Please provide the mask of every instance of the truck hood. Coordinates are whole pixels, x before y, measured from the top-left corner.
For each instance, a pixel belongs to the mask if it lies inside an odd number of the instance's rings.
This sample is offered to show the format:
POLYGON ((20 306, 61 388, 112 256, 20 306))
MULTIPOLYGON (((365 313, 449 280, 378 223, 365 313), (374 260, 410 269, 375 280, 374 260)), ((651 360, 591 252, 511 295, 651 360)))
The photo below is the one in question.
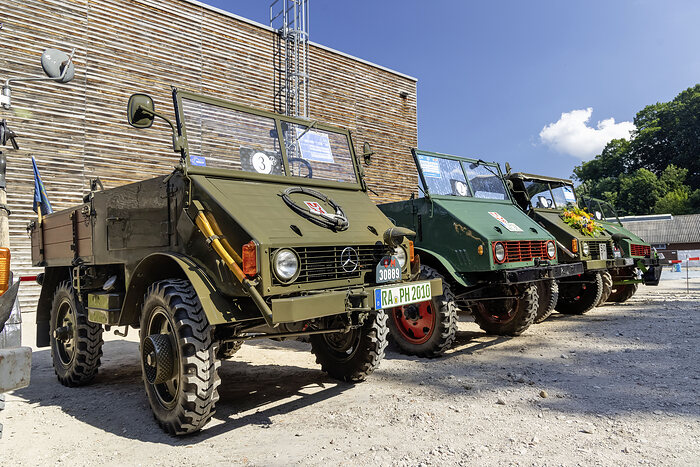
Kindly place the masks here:
MULTIPOLYGON (((274 182, 219 178, 200 175, 190 175, 196 192, 202 192, 208 201, 217 204, 231 220, 233 224, 239 225, 253 238, 261 244, 299 246, 310 245, 321 246, 343 244, 372 244, 382 240, 383 231, 393 226, 384 214, 375 206, 364 192, 356 189, 313 187, 313 190, 323 193, 341 207, 349 222, 348 230, 336 231, 318 225, 292 210, 280 196, 285 189, 299 185, 274 182), (302 234, 296 233, 295 228, 302 234)), ((329 213, 334 213, 333 208, 320 200, 302 193, 295 193, 289 196, 295 203, 306 209, 305 201, 312 203, 317 202, 329 213)), ((217 219, 218 224, 224 224, 226 219, 217 219)), ((226 226, 221 225, 222 229, 226 231, 226 226)))
POLYGON ((537 218, 542 221, 546 228, 555 234, 558 239, 559 240, 568 245, 568 241, 571 238, 576 238, 580 240, 601 240, 606 241, 611 239, 610 234, 605 231, 594 237, 587 236, 578 230, 566 224, 560 216, 560 212, 555 210, 535 210, 537 218))
POLYGON ((624 227, 617 223, 611 222, 602 221, 601 224, 611 236, 615 234, 619 234, 629 238, 632 243, 637 244, 646 245, 650 245, 639 237, 624 227))
POLYGON ((553 240, 553 238, 542 226, 538 225, 515 205, 508 203, 498 203, 459 199, 444 199, 434 199, 434 203, 454 217, 456 222, 459 222, 488 241, 553 240))

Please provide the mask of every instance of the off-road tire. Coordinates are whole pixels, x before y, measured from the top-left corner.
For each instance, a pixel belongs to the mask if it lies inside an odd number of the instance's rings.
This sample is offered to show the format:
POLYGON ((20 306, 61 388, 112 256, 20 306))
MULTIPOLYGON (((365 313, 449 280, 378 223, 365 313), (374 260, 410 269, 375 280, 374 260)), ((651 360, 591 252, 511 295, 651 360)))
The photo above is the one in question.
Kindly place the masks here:
POLYGON ((601 297, 599 301, 596 306, 600 306, 604 305, 611 293, 613 288, 613 279, 611 274, 607 270, 601 274, 602 283, 603 287, 601 293, 601 297))
POLYGON ((178 384, 172 395, 172 405, 168 408, 159 398, 160 385, 149 383, 146 376, 145 363, 142 356, 142 372, 146 393, 155 418, 161 427, 167 432, 174 435, 190 434, 199 430, 211 419, 215 412, 215 405, 219 398, 217 389, 221 382, 218 373, 220 361, 216 358, 218 343, 214 338, 213 328, 209 323, 197 295, 189 281, 178 279, 170 279, 157 282, 151 285, 145 295, 141 312, 140 350, 143 350, 144 342, 148 335, 153 317, 158 313, 159 319, 165 319, 173 332, 169 336, 174 355, 173 361, 178 384))
POLYGON ((87 320, 87 312, 79 301, 70 281, 62 281, 55 289, 50 312, 50 334, 51 354, 55 373, 60 383, 69 387, 75 387, 90 383, 96 377, 101 361, 103 340, 102 335, 103 329, 100 324, 92 323, 87 320), (72 336, 69 351, 67 342, 58 340, 55 335, 59 315, 66 316, 72 330, 72 336))
POLYGON ((228 342, 220 342, 216 355, 218 359, 225 359, 232 358, 241 348, 243 344, 243 341, 230 341, 228 342))
POLYGON ((578 315, 583 314, 591 310, 599 303, 603 289, 603 284, 602 275, 597 272, 594 273, 593 282, 589 284, 573 284, 567 285, 565 281, 560 283, 560 292, 558 301, 555 310, 563 314, 578 315))
POLYGON ((639 284, 629 284, 614 286, 612 291, 607 300, 609 302, 623 303, 629 299, 635 294, 638 289, 639 284))
POLYGON ((538 324, 544 321, 553 313, 558 300, 559 292, 559 286, 556 280, 537 281, 538 291, 538 296, 539 302, 537 314, 534 323, 538 324))
POLYGON ((539 303, 539 299, 537 287, 536 283, 531 283, 523 289, 518 288, 518 292, 521 296, 513 300, 494 300, 477 302, 477 305, 472 307, 472 314, 477 325, 488 334, 514 336, 518 336, 534 323, 537 314, 539 303), (505 322, 495 322, 488 317, 494 315, 502 314, 504 309, 504 308, 510 306, 515 309, 511 319, 505 322))
POLYGON ((403 308, 386 309, 387 321, 391 338, 403 354, 431 358, 438 357, 451 347, 456 337, 457 327, 457 309, 454 296, 449 285, 442 275, 429 266, 421 265, 420 270, 419 280, 442 279, 442 294, 433 297, 428 312, 435 313, 432 333, 427 340, 421 343, 411 342, 400 324, 400 319, 394 313, 403 313, 403 308))
POLYGON ((386 314, 382 311, 370 311, 362 326, 349 332, 355 333, 351 340, 353 341, 346 356, 341 356, 331 345, 328 339, 339 338, 339 333, 333 334, 318 334, 310 336, 312 352, 316 357, 316 362, 321 365, 321 369, 332 377, 344 381, 354 383, 364 381, 379 365, 385 354, 388 331, 386 314))

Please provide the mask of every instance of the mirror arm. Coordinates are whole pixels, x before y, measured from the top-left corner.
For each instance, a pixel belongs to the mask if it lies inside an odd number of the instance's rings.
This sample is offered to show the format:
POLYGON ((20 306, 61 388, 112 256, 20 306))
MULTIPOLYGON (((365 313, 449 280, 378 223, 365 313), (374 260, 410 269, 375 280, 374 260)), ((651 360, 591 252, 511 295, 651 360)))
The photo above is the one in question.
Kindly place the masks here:
POLYGON ((147 108, 140 104, 136 110, 162 119, 171 126, 172 131, 173 151, 177 153, 181 152, 184 148, 184 144, 182 136, 178 134, 178 132, 174 125, 168 118, 161 114, 147 108))
POLYGON ((75 52, 75 47, 71 52, 60 76, 55 78, 45 77, 21 78, 10 78, 5 80, 0 97, 0 104, 5 110, 9 110, 11 106, 11 83, 45 81, 55 81, 59 82, 64 79, 68 71, 75 52))

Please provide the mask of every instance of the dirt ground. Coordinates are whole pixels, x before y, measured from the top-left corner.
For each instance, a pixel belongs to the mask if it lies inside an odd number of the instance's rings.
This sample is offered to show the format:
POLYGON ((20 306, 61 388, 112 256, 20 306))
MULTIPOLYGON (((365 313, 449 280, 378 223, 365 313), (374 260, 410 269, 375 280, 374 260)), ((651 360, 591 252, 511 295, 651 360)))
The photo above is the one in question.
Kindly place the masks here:
MULTIPOLYGON (((103 367, 92 385, 73 389, 61 386, 55 378, 47 348, 35 351, 31 386, 8 395, 5 410, 0 413, 5 429, 0 445, 0 464, 7 466, 48 464, 191 465, 200 464, 303 465, 696 465, 700 464, 700 280, 695 278, 687 295, 684 280, 665 280, 660 287, 643 287, 630 302, 596 309, 583 317, 554 314, 547 322, 530 328, 523 336, 513 339, 487 336, 473 322, 461 321, 457 344, 445 357, 433 361, 403 356, 392 349, 369 381, 355 386, 334 381, 321 372, 305 343, 263 341, 245 346, 233 359, 222 363, 220 399, 214 420, 199 434, 183 438, 168 437, 155 424, 144 394, 138 358, 137 332, 124 339, 105 333, 103 367)), ((33 314, 25 314, 24 343, 34 342, 33 314)))

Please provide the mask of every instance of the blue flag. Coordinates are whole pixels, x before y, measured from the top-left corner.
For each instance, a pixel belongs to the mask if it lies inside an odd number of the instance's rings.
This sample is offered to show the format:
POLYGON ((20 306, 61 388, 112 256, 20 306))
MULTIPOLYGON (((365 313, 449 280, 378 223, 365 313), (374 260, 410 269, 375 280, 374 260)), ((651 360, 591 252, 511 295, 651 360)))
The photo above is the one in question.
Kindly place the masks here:
POLYGON ((33 211, 37 213, 40 208, 43 216, 53 212, 51 205, 49 201, 34 158, 32 155, 32 160, 34 179, 34 188, 33 211))

